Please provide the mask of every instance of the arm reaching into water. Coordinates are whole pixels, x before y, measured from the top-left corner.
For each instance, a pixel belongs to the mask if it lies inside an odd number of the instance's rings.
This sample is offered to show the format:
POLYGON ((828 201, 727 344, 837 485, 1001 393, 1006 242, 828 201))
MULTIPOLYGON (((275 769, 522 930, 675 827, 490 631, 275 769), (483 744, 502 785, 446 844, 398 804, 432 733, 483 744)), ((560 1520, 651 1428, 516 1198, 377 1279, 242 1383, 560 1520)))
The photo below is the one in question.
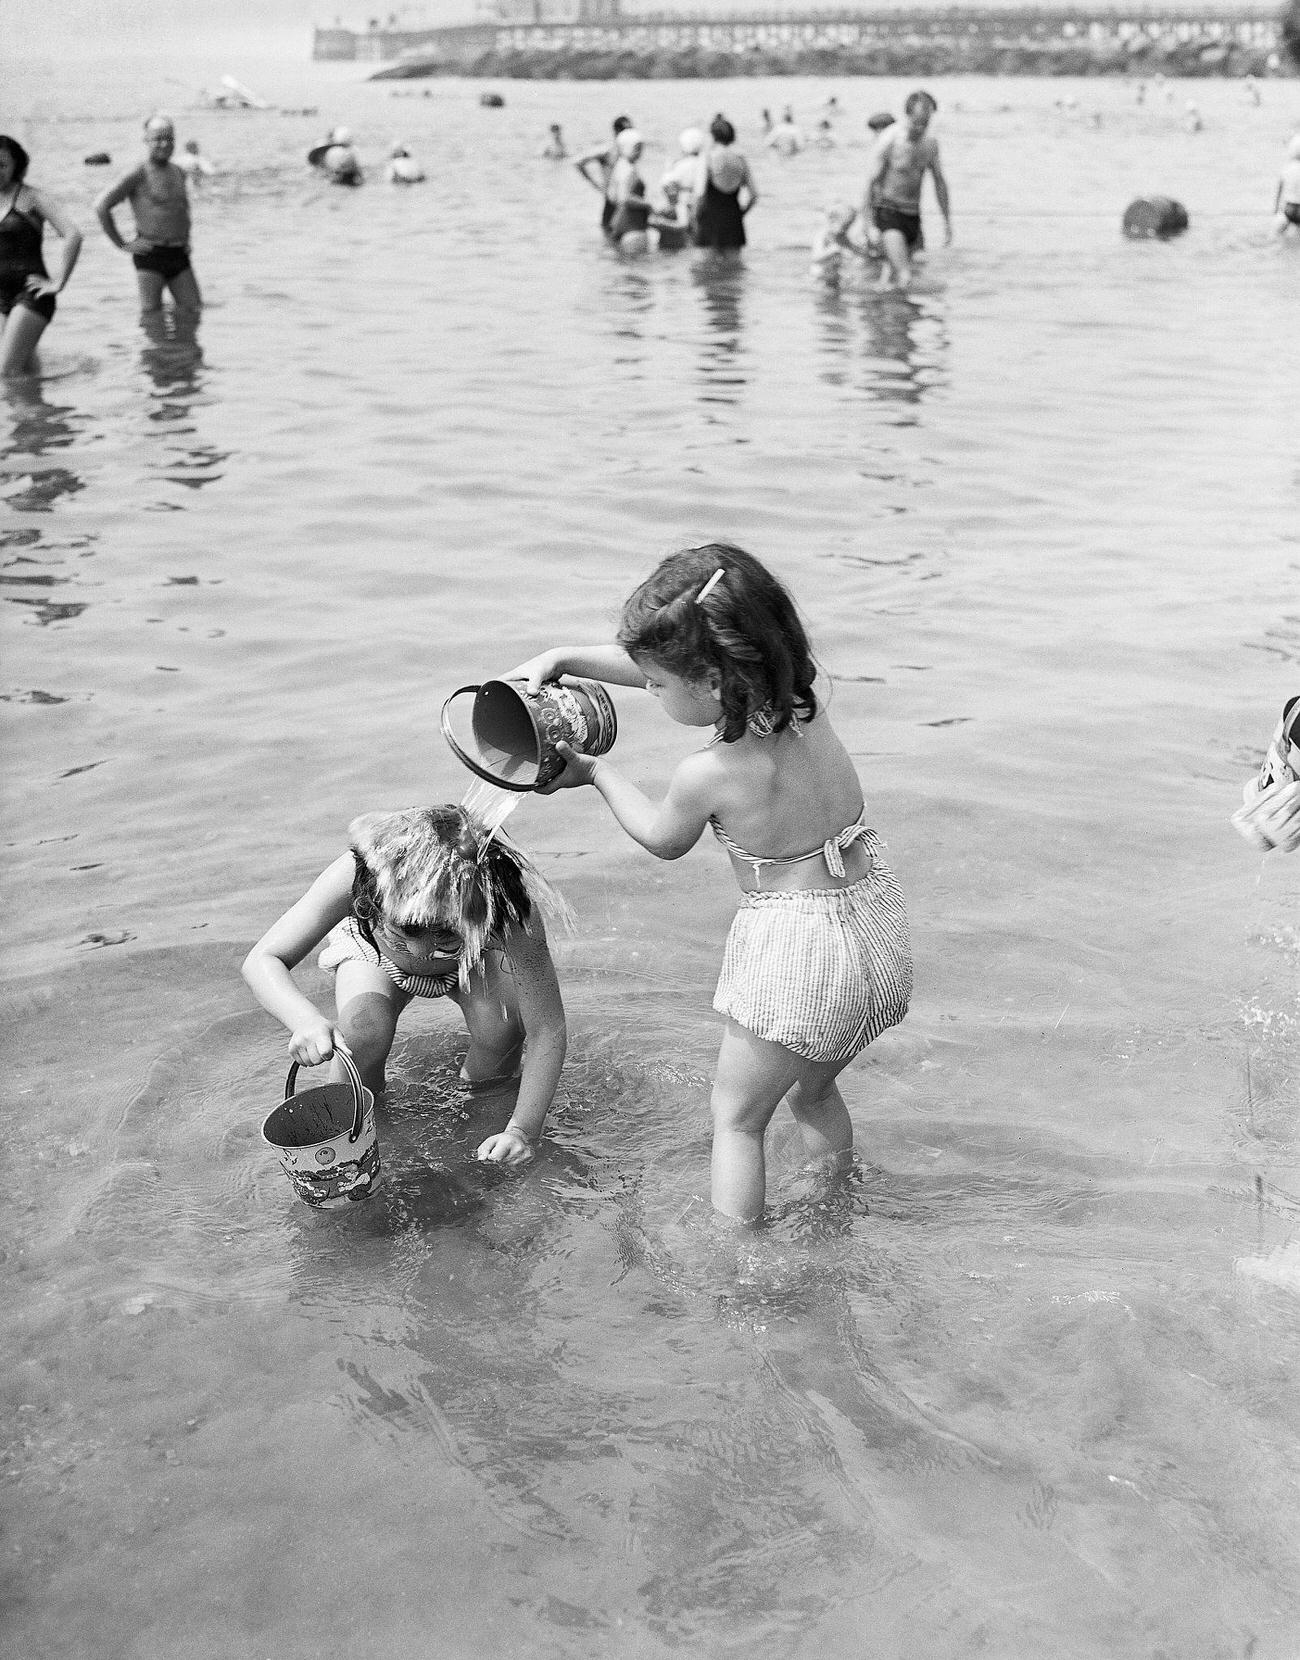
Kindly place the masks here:
POLYGON ((526 679, 528 692, 536 693, 542 684, 569 675, 642 689, 646 686, 646 677, 622 648, 613 643, 607 644, 553 648, 530 659, 508 672, 503 679, 526 679))
POLYGON ((337 1048, 348 1049, 341 1033, 294 984, 291 971, 350 911, 355 862, 351 852, 342 855, 315 880, 311 887, 255 944, 242 964, 242 975, 258 1002, 290 1031, 289 1054, 298 1064, 315 1066, 330 1058, 337 1048))
POLYGON ((541 919, 535 915, 525 928, 515 928, 505 937, 505 952, 516 989, 525 1035, 524 1053, 518 1093, 510 1119, 502 1131, 486 1138, 477 1149, 478 1159, 515 1166, 531 1161, 559 1080, 567 1049, 567 1031, 561 994, 541 919))

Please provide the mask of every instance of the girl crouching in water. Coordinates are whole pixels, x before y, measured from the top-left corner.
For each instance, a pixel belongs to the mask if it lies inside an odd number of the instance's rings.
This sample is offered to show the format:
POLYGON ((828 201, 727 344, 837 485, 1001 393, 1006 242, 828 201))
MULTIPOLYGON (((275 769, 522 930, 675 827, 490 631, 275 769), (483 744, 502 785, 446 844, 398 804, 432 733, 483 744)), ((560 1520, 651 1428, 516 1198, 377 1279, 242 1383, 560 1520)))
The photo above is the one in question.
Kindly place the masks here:
POLYGON ((782 1098, 788 1100, 809 1157, 833 1168, 848 1166, 853 1128, 836 1078, 880 1032, 902 1020, 911 995, 912 963, 904 901, 865 817, 862 790, 854 766, 814 693, 815 672, 807 639, 788 592, 757 559, 735 546, 718 542, 672 555, 630 596, 615 645, 552 649, 514 671, 534 687, 565 672, 648 689, 676 723, 713 730, 708 744, 679 765, 662 802, 653 802, 602 757, 591 759, 562 744, 567 766, 552 788, 594 785, 626 833, 659 859, 679 859, 709 827, 727 851, 744 898, 730 930, 713 1007, 727 1016, 713 1090, 712 1201, 719 1212, 746 1221, 761 1217, 765 1198, 764 1132, 782 1098))
POLYGON ((566 1049, 566 1017, 540 911, 564 915, 563 902, 520 851, 455 805, 362 815, 349 826, 350 849, 334 861, 259 940, 243 963, 242 974, 258 1001, 290 1031, 289 1055, 301 1065, 317 1065, 342 1048, 352 1056, 365 1084, 379 1095, 399 1016, 413 997, 448 998, 459 1006, 471 1039, 460 1076, 472 1084, 520 1073, 517 1101, 506 1126, 478 1147, 479 1158, 518 1166, 531 1160, 560 1076, 566 1049), (320 966, 334 971, 337 1015, 333 1023, 293 984, 291 970, 323 940, 320 966))

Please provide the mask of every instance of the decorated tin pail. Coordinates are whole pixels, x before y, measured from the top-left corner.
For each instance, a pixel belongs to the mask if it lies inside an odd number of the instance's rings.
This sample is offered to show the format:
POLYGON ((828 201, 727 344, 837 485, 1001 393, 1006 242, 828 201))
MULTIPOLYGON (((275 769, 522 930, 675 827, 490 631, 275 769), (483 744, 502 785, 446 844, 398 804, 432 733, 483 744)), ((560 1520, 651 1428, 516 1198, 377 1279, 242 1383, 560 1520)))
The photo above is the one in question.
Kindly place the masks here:
POLYGON ((444 736, 457 757, 476 775, 503 789, 524 792, 546 787, 563 769, 564 762, 556 747, 561 740, 588 756, 607 754, 615 742, 618 727, 614 707, 603 685, 593 680, 570 679, 543 684, 537 692, 530 692, 525 681, 494 680, 459 688, 444 702, 441 721, 444 736), (455 698, 473 692, 470 746, 462 745, 452 728, 451 709, 455 698))
POLYGON ((293 1093, 299 1067, 295 1062, 288 1072, 284 1101, 267 1117, 262 1128, 263 1138, 274 1148, 298 1196, 315 1207, 337 1207, 366 1198, 377 1183, 381 1168, 372 1092, 363 1085, 352 1059, 340 1049, 335 1052, 347 1075, 347 1082, 331 1083, 297 1094, 293 1093))

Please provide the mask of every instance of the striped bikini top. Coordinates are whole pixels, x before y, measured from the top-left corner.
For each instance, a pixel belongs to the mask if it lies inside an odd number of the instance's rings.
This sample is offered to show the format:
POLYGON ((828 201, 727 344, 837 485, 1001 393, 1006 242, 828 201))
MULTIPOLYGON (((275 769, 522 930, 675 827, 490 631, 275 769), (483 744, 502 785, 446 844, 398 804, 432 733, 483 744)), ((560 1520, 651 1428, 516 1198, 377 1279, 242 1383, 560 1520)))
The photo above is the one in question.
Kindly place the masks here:
POLYGON ((842 880, 846 875, 842 853, 855 842, 875 834, 865 823, 865 804, 855 821, 815 849, 800 855, 777 857, 756 856, 741 847, 729 836, 715 817, 711 816, 708 822, 716 838, 729 853, 752 867, 756 883, 761 883, 763 867, 787 866, 821 857, 832 875, 842 880))

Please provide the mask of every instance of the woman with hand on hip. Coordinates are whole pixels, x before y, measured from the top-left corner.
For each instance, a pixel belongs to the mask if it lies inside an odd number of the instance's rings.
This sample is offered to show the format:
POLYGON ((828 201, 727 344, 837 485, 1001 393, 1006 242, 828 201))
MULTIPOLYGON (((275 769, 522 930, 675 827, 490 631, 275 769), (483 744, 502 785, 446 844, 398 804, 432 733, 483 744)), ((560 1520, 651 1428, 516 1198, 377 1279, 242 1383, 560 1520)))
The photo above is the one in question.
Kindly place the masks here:
POLYGON ((78 260, 83 236, 56 201, 25 182, 29 163, 28 152, 14 138, 0 134, 0 376, 17 376, 32 370, 36 348, 56 309, 56 297, 68 281, 78 260), (63 242, 61 267, 57 281, 47 272, 42 253, 43 231, 47 222, 63 242))

